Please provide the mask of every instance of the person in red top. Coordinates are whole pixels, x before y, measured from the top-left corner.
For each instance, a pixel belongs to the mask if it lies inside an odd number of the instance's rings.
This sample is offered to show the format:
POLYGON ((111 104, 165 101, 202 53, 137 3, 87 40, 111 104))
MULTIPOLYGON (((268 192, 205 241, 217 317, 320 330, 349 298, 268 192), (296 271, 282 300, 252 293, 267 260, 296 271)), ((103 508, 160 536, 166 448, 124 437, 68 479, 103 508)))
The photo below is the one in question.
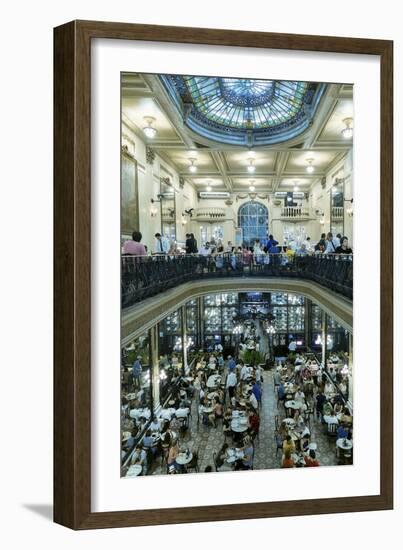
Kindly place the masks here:
POLYGON ((282 468, 293 468, 295 465, 293 460, 291 457, 291 452, 287 450, 286 450, 284 454, 284 457, 282 463, 282 468))
POLYGON ((306 467, 316 467, 320 466, 320 464, 318 460, 316 459, 316 455, 315 451, 311 449, 309 452, 309 455, 304 457, 306 467))
POLYGON ((250 415, 249 416, 249 420, 250 434, 253 435, 257 435, 259 431, 260 423, 260 419, 258 415, 255 411, 252 411, 250 415))

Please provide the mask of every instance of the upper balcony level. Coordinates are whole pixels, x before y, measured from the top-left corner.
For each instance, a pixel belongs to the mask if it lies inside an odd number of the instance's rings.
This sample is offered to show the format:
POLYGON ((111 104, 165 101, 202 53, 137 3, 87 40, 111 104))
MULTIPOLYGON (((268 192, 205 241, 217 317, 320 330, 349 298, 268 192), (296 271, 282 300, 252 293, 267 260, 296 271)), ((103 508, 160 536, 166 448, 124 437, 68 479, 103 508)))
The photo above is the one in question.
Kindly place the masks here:
POLYGON ((124 309, 166 290, 188 282, 195 281, 225 278, 238 279, 242 278, 243 282, 249 278, 267 279, 268 284, 273 279, 298 279, 311 282, 351 300, 353 296, 353 256, 340 254, 328 255, 296 255, 289 257, 285 254, 248 255, 228 253, 206 256, 192 254, 176 256, 159 255, 144 257, 122 256, 122 308, 124 309))
POLYGON ((195 209, 194 217, 195 217, 197 221, 210 221, 223 220, 226 216, 226 209, 221 207, 201 207, 195 209))

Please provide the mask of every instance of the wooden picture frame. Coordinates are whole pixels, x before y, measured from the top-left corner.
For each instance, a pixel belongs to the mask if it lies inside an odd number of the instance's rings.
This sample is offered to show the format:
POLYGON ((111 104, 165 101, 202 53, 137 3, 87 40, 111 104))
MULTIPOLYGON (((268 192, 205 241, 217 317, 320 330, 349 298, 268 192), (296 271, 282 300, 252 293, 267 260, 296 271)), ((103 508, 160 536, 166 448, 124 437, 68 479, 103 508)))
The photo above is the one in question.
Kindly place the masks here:
POLYGON ((383 40, 299 35, 85 21, 73 21, 54 29, 54 290, 54 521, 73 529, 101 528, 272 517, 391 509, 393 505, 393 232, 393 42, 383 40), (92 513, 90 504, 91 486, 91 390, 90 368, 91 348, 91 272, 90 223, 91 219, 90 124, 91 39, 102 38, 277 49, 360 54, 380 56, 381 74, 381 117, 380 134, 381 198, 380 211, 382 242, 382 264, 380 284, 381 300, 381 390, 380 495, 212 506, 92 513))

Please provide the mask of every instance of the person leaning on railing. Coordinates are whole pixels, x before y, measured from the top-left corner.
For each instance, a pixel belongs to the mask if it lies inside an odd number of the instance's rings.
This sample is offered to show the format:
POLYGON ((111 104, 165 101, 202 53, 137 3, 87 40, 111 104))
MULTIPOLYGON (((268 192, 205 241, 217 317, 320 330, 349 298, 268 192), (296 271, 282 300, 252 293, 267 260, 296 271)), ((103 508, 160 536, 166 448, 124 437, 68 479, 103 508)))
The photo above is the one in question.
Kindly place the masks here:
POLYGON ((141 242, 142 236, 141 232, 137 231, 133 231, 132 236, 132 240, 125 241, 122 252, 123 254, 127 254, 141 256, 146 256, 147 254, 145 246, 141 242))
POLYGON ((341 238, 341 242, 340 246, 336 248, 336 253, 341 254, 352 254, 353 252, 351 248, 349 247, 348 238, 345 236, 341 238))

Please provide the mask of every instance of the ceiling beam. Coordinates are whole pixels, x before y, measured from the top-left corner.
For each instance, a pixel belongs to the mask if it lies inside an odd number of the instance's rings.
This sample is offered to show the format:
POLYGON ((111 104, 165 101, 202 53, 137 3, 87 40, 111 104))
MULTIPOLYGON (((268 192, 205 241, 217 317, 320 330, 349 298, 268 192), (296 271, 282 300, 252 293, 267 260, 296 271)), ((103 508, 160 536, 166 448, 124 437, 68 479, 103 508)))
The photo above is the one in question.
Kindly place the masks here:
POLYGON ((226 162, 224 155, 220 152, 216 151, 211 151, 210 154, 217 167, 222 178, 225 186, 228 191, 232 192, 232 182, 228 174, 228 170, 226 162))
POLYGON ((286 151, 282 151, 277 154, 276 162, 275 167, 275 176, 272 182, 273 192, 277 190, 283 177, 283 173, 289 158, 290 152, 286 151))

